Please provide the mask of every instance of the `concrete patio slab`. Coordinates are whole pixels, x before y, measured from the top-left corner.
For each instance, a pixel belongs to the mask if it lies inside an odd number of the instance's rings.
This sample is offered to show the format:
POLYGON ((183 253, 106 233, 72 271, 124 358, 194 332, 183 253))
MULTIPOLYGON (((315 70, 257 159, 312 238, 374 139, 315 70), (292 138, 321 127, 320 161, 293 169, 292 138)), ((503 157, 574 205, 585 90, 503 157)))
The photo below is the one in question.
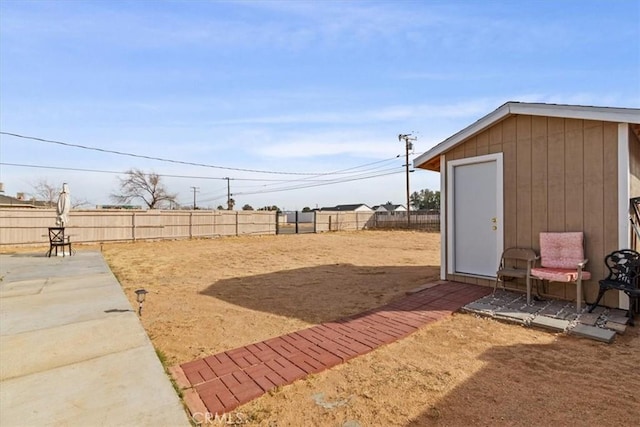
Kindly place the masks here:
POLYGON ((0 381, 39 372, 95 358, 105 354, 110 354, 147 344, 147 337, 143 330, 130 331, 130 318, 119 313, 107 318, 98 319, 42 329, 16 334, 0 336, 0 347, 2 351, 2 362, 0 366, 0 381), (37 349, 37 351, 25 351, 25 349, 37 349), (43 357, 42 353, 49 355, 49 357, 43 357))
POLYGON ((578 322, 585 325, 594 326, 596 325, 596 323, 600 316, 600 314, 592 313, 583 313, 577 318, 578 322))
POLYGON ((520 303, 524 295, 511 291, 500 290, 494 294, 488 295, 466 305, 461 309, 475 314, 526 326, 537 327, 556 332, 571 333, 575 335, 609 343, 613 340, 615 333, 622 334, 626 331, 629 320, 624 310, 607 308, 600 306, 594 308, 593 313, 589 313, 586 307, 580 314, 576 314, 576 306, 574 302, 551 299, 536 299, 530 305, 520 303))
POLYGON ((139 320, 117 281, 98 252, 78 252, 75 256, 47 258, 41 255, 0 255, 0 426, 47 425, 137 426, 189 425, 189 420, 139 320))
POLYGON ((520 324, 524 324, 531 319, 532 315, 530 314, 505 308, 500 310, 496 311, 494 317, 498 319, 511 321, 520 324))
POLYGON ((621 335, 625 333, 627 328, 627 326, 623 324, 618 323, 616 322, 608 321, 604 324, 605 328, 610 329, 621 335))
POLYGON ((531 325, 559 332, 563 332, 566 330, 570 323, 569 321, 560 319, 553 318, 542 315, 539 315, 534 317, 531 321, 531 325))
POLYGON ((578 324, 573 328, 569 332, 570 334, 587 338, 607 343, 611 343, 616 335, 615 331, 582 324, 578 324))
POLYGON ((614 315, 610 314, 607 317, 608 321, 617 323, 623 325, 625 325, 629 323, 630 319, 625 315, 613 314, 614 315))
POLYGON ((144 347, 138 347, 34 374, 3 381, 0 393, 3 408, 0 417, 3 426, 36 425, 148 426, 167 425, 188 425, 187 418, 178 401, 174 391, 164 375, 160 365, 157 369, 142 365, 146 362, 151 362, 148 349, 144 347))

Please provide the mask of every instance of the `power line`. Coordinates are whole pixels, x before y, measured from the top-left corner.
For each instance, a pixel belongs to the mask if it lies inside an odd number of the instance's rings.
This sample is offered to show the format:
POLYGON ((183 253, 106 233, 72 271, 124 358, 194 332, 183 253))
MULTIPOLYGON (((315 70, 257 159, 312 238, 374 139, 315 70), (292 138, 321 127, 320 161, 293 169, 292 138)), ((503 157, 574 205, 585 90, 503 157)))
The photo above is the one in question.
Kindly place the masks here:
MULTIPOLYGON (((0 165, 7 166, 21 167, 41 169, 61 170, 68 171, 100 173, 113 174, 120 175, 129 173, 126 171, 121 171, 103 170, 95 169, 77 168, 65 167, 42 165, 26 164, 16 163, 0 162, 0 165)), ((162 177, 181 178, 198 179, 221 180, 226 179, 221 177, 214 177, 186 175, 156 174, 162 177)), ((276 182, 281 180, 272 180, 276 182)), ((259 182, 263 180, 255 180, 259 182)))
POLYGON ((346 174, 346 172, 351 170, 354 172, 349 173, 350 175, 355 174, 359 174, 368 171, 375 171, 387 166, 379 166, 372 168, 365 169, 354 171, 353 170, 376 164, 385 163, 398 159, 401 155, 397 155, 393 157, 357 166, 339 170, 338 171, 315 175, 307 178, 301 178, 297 180, 283 180, 276 182, 272 184, 258 185, 253 185, 239 186, 242 187, 249 188, 253 187, 254 188, 258 187, 263 188, 274 186, 289 184, 295 182, 304 181, 311 182, 318 181, 322 182, 326 180, 314 180, 313 178, 325 176, 333 174, 346 174))
MULTIPOLYGON (((248 195, 281 192, 327 185, 331 185, 360 180, 369 179, 395 174, 401 172, 393 172, 371 175, 371 171, 367 174, 362 173, 354 174, 350 177, 345 177, 323 180, 300 180, 308 182, 295 186, 256 191, 234 193, 234 195, 248 195)), ((115 174, 124 174, 125 172, 85 169, 79 168, 69 168, 50 166, 34 165, 0 162, 0 165, 21 167, 76 171, 115 174)), ((225 178, 201 177, 191 176, 156 174, 159 176, 164 177, 209 179, 222 180, 226 180, 265 181, 264 179, 225 178)), ((203 202, 216 200, 227 196, 227 199, 230 199, 230 193, 218 196, 218 197, 201 200, 203 202)), ((378 172, 393 170, 398 168, 389 168, 378 172)), ((281 181, 279 180, 265 180, 268 181, 281 181)), ((290 183, 294 181, 285 181, 290 183)))
POLYGON ((289 175, 310 176, 314 175, 319 176, 329 174, 341 173, 337 172, 318 173, 314 172, 294 172, 272 171, 244 168, 240 168, 212 165, 194 162, 183 161, 152 156, 131 153, 78 144, 64 142, 7 132, 0 132, 0 134, 24 139, 70 147, 118 155, 157 161, 194 166, 235 171, 269 174, 289 175))
MULTIPOLYGON (((380 176, 378 174, 374 174, 373 170, 368 172, 359 172, 347 177, 343 177, 321 180, 313 180, 314 184, 310 184, 309 181, 302 179, 298 181, 289 181, 285 182, 292 185, 286 187, 270 188, 266 189, 267 185, 260 186, 261 190, 234 193, 239 195, 252 194, 268 193, 282 191, 326 185, 330 185, 335 183, 348 182, 361 177, 365 178, 369 176, 374 177, 380 176)), ((399 167, 390 167, 392 168, 378 169, 374 172, 378 173, 383 172, 394 171, 399 167)), ((256 187, 255 185, 250 187, 256 187)))
POLYGON ((322 183, 311 184, 294 187, 287 188, 266 190, 264 191, 248 192, 235 193, 235 195, 246 195, 261 194, 295 190, 308 188, 320 186, 338 184, 355 181, 375 178, 402 173, 402 171, 397 171, 380 174, 356 178, 348 178, 339 180, 329 181, 322 183))
MULTIPOLYGON (((46 169, 81 172, 101 173, 121 175, 129 173, 126 171, 118 171, 67 167, 52 166, 46 165, 24 164, 18 163, 0 162, 0 165, 7 166, 21 167, 41 169, 46 169)), ((226 180, 226 177, 214 177, 208 176, 186 175, 164 174, 158 173, 157 176, 172 178, 199 179, 208 180, 226 180)), ((231 180, 257 182, 275 182, 279 183, 284 182, 290 182, 289 180, 279 179, 257 178, 230 178, 231 180)))

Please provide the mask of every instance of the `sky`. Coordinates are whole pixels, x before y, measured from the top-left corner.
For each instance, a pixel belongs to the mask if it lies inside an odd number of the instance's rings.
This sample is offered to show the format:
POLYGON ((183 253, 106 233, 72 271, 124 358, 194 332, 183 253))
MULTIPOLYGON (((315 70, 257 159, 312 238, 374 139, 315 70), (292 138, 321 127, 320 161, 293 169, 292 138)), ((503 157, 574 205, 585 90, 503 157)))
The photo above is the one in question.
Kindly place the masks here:
MULTIPOLYGON (((6 196, 21 192, 31 195, 39 181, 61 187, 68 182, 74 204, 86 202, 86 207, 113 203, 109 195, 118 193, 120 180, 132 167, 157 174, 182 205, 193 205, 194 189, 198 208, 212 208, 226 204, 228 187, 238 209, 247 204, 255 208, 275 205, 288 211, 350 203, 406 203, 405 143, 398 140, 398 133, 415 135, 409 161, 508 101, 535 102, 640 108, 640 0, 434 1, 203 1, 83 1, 0 1, 0 135, 0 177, 6 196)), ((410 174, 410 191, 439 190, 439 174, 418 169, 410 174)))

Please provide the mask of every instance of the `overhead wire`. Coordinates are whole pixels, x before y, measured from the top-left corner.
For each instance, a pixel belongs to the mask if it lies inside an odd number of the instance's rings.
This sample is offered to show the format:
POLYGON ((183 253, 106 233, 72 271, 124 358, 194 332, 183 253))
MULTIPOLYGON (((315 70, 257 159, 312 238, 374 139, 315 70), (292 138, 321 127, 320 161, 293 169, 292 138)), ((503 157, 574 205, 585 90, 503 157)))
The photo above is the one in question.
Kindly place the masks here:
MULTIPOLYGON (((41 165, 5 162, 0 162, 0 165, 9 166, 30 168, 60 170, 81 172, 102 173, 120 175, 128 174, 128 171, 121 171, 105 170, 81 168, 62 167, 58 166, 41 165)), ((239 181, 268 182, 287 182, 287 180, 280 179, 258 178, 240 178, 218 177, 191 175, 180 175, 172 174, 156 173, 159 177, 178 178, 212 180, 225 180, 227 179, 239 181)))
MULTIPOLYGON (((304 184, 282 188, 267 189, 258 191, 240 192, 232 193, 236 195, 246 195, 268 193, 273 193, 283 191, 288 191, 327 185, 339 184, 344 182, 348 182, 385 176, 401 172, 402 171, 379 174, 371 174, 374 172, 370 171, 366 173, 357 173, 347 177, 343 177, 325 180, 309 180, 304 184)), ((80 168, 72 168, 51 166, 23 164, 4 162, 0 162, 0 165, 20 167, 75 171, 117 174, 123 174, 127 172, 110 171, 80 168)), ((188 176, 182 175, 158 174, 158 176, 179 178, 227 180, 227 178, 188 176)), ((261 181, 256 179, 234 178, 228 178, 234 180, 261 181)), ((387 168, 376 172, 384 172, 398 168, 387 168)), ((218 197, 215 200, 226 197, 226 195, 218 197)))
POLYGON ((400 154, 391 158, 381 160, 364 164, 357 166, 339 170, 338 171, 315 175, 308 177, 302 178, 295 180, 287 179, 289 180, 282 180, 279 182, 275 182, 271 184, 255 185, 250 185, 240 186, 247 188, 258 187, 263 188, 287 184, 295 182, 306 181, 308 182, 317 181, 312 178, 325 176, 330 175, 334 173, 338 173, 343 174, 347 171, 351 170, 352 172, 348 175, 354 174, 358 174, 362 172, 369 171, 373 171, 387 166, 379 166, 372 168, 365 169, 354 171, 356 169, 362 168, 368 166, 376 164, 385 163, 393 161, 399 158, 400 154))
POLYGON ((358 177, 357 175, 353 177, 337 179, 335 180, 326 180, 325 182, 321 183, 306 184, 284 188, 270 189, 260 191, 248 192, 237 192, 233 194, 238 195, 246 195, 261 194, 295 190, 327 185, 338 184, 342 183, 374 178, 396 174, 403 173, 405 172, 401 170, 395 170, 398 168, 391 168, 387 170, 394 170, 393 172, 381 173, 373 175, 369 174, 365 176, 358 177))
MULTIPOLYGON (((296 179, 239 178, 202 176, 167 174, 156 174, 162 177, 213 180, 226 180, 264 182, 269 182, 269 184, 249 185, 239 187, 252 188, 261 188, 257 191, 234 192, 238 195, 246 195, 289 191, 326 185, 330 185, 366 179, 370 179, 402 172, 403 171, 389 172, 397 168, 387 168, 381 165, 401 158, 400 154, 393 157, 363 164, 330 172, 317 173, 307 172, 302 173, 269 171, 244 168, 238 168, 210 165, 162 158, 104 149, 28 136, 6 132, 0 132, 0 134, 37 141, 108 153, 160 161, 244 172, 293 175, 305 176, 304 178, 296 179), (331 179, 313 179, 330 175, 348 175, 331 179), (365 168, 373 165, 379 165, 371 168, 365 168)), ((114 174, 124 174, 128 172, 81 168, 0 162, 0 165, 33 168, 114 174)), ((217 200, 227 196, 226 194, 212 199, 206 198, 201 199, 202 202, 217 200)), ((422 153, 413 153, 417 155, 422 153)))
POLYGON ((245 168, 230 167, 178 160, 146 155, 131 153, 84 145, 53 140, 9 132, 0 131, 0 134, 19 138, 69 147, 118 155, 157 161, 201 167, 235 171, 269 174, 288 175, 311 176, 315 175, 318 176, 329 174, 336 174, 345 172, 300 172, 274 171, 245 168))
POLYGON ((256 192, 249 192, 233 193, 236 195, 247 195, 262 194, 289 191, 314 187, 328 185, 343 183, 362 180, 386 176, 403 173, 401 170, 396 172, 392 172, 371 176, 358 178, 348 179, 339 182, 335 182, 322 184, 310 184, 306 186, 302 186, 294 188, 282 189, 273 189, 264 191, 256 192))

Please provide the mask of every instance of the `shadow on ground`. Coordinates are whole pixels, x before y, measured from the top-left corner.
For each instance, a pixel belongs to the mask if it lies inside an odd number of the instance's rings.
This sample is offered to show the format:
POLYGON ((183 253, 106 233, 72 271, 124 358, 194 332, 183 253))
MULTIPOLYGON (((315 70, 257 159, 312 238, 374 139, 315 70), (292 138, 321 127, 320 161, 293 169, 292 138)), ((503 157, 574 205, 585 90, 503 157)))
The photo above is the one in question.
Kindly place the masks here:
POLYGON ((609 345, 572 337, 560 336, 553 343, 544 345, 524 344, 493 347, 479 357, 486 365, 469 379, 454 389, 435 405, 427 409, 417 418, 406 424, 413 427, 439 425, 497 425, 501 426, 562 425, 635 425, 640 417, 640 399, 637 392, 640 387, 640 377, 637 373, 637 355, 640 350, 640 328, 636 327, 617 339, 615 344, 609 345))
POLYGON ((346 264, 336 264, 282 271, 266 274, 221 280, 212 284, 200 293, 246 308, 287 317, 294 317, 309 323, 319 323, 344 317, 377 307, 404 295, 406 291, 439 279, 440 266, 381 266, 375 267, 346 264))

